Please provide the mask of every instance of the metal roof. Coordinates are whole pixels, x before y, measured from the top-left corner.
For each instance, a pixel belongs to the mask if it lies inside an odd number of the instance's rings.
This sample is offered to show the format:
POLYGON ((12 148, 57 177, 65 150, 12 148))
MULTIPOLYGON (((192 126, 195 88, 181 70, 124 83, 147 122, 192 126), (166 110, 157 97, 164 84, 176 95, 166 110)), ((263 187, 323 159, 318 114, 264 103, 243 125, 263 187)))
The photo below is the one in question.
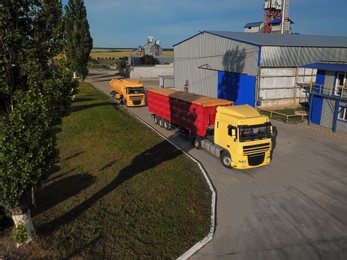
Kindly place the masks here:
POLYGON ((347 72, 347 63, 342 63, 324 62, 315 62, 317 63, 312 63, 301 66, 303 68, 311 68, 320 70, 333 71, 347 72))
POLYGON ((282 22, 282 18, 277 18, 279 19, 275 19, 268 23, 271 24, 278 24, 282 22))
POLYGON ((257 27, 259 26, 264 22, 261 21, 257 22, 247 23, 244 27, 244 28, 257 27))
MULTIPOLYGON (((279 19, 275 19, 268 23, 271 24, 280 24, 282 22, 282 18, 277 18, 279 19)), ((288 18, 288 21, 291 23, 289 24, 294 24, 294 22, 288 18)))
MULTIPOLYGON (((279 34, 257 33, 236 32, 224 31, 203 31, 199 34, 206 33, 221 37, 228 39, 245 43, 257 46, 274 46, 297 47, 313 47, 336 48, 347 48, 347 36, 330 36, 308 35, 286 34, 279 34)), ((175 46, 192 38, 198 35, 198 34, 174 45, 175 46)))

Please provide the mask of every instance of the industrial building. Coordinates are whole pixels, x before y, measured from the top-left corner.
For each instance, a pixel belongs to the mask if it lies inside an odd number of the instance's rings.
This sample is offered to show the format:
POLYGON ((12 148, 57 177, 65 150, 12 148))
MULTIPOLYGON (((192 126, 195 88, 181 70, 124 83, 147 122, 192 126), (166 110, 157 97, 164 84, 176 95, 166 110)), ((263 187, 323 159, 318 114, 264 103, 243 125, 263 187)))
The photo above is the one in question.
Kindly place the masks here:
POLYGON ((247 104, 264 107, 297 105, 307 97, 301 86, 304 82, 315 81, 317 72, 316 68, 303 68, 304 65, 320 61, 347 62, 347 37, 337 36, 320 36, 285 34, 274 34, 216 31, 204 31, 192 37, 174 45, 174 61, 175 87, 199 94, 232 100, 237 104, 247 104))

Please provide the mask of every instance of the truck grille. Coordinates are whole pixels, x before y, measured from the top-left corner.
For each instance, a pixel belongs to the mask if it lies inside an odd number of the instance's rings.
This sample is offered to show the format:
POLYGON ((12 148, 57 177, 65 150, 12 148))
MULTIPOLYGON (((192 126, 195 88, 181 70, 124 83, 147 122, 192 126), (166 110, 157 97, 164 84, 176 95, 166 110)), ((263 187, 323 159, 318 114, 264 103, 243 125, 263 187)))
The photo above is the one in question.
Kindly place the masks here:
POLYGON ((141 100, 132 100, 133 105, 140 105, 141 104, 141 100))
POLYGON ((253 155, 261 153, 264 153, 270 149, 270 143, 263 143, 265 144, 261 144, 245 146, 243 148, 243 154, 246 155, 253 155))
POLYGON ((270 148, 270 143, 265 143, 263 144, 251 145, 243 147, 243 151, 244 155, 248 156, 248 162, 250 166, 254 166, 262 164, 264 161, 265 156, 265 152, 269 150, 270 148))
POLYGON ((133 105, 141 105, 143 98, 143 96, 141 95, 139 96, 130 96, 130 100, 132 101, 133 105))
POLYGON ((264 161, 265 153, 259 153, 261 154, 249 155, 248 156, 248 163, 250 166, 254 166, 262 164, 264 161))
POLYGON ((140 100, 140 101, 143 99, 143 95, 139 95, 141 96, 130 96, 130 100, 135 101, 140 100))

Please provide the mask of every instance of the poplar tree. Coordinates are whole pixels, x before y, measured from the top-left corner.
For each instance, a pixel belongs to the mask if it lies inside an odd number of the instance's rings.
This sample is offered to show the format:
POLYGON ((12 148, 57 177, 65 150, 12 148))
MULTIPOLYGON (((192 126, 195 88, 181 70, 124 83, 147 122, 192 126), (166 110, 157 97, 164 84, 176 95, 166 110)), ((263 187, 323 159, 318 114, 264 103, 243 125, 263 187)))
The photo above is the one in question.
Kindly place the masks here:
POLYGON ((89 24, 87 18, 87 14, 85 6, 83 0, 69 0, 67 6, 65 6, 65 50, 67 59, 73 71, 78 73, 81 77, 83 81, 88 74, 88 69, 87 67, 89 59, 90 53, 93 47, 93 40, 90 34, 89 28, 89 24))
POLYGON ((62 118, 67 115, 71 101, 69 96, 72 88, 76 88, 77 83, 73 81, 71 75, 62 65, 58 69, 52 62, 54 57, 62 51, 63 42, 62 11, 62 5, 60 0, 16 0, 3 0, 0 11, 0 101, 0 203, 11 211, 13 219, 17 227, 22 220, 27 227, 28 233, 27 241, 31 239, 33 229, 26 199, 35 188, 39 188, 47 178, 48 171, 58 160, 59 153, 56 146, 57 134, 61 129, 62 118))

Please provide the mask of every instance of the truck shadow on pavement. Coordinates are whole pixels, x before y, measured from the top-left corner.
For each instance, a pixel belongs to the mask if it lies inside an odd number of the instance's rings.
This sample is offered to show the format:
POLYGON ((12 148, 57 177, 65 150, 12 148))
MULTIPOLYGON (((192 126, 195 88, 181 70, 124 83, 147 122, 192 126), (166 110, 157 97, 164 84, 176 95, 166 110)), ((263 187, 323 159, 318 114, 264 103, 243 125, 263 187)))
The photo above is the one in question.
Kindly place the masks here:
POLYGON ((276 142, 278 134, 278 130, 277 127, 273 126, 273 133, 271 138, 272 140, 272 148, 271 153, 270 157, 271 155, 271 160, 272 160, 274 149, 275 151, 276 146, 276 142))
MULTIPOLYGON (((103 188, 95 193, 90 197, 59 217, 50 222, 43 224, 37 228, 37 232, 43 234, 48 234, 54 231, 55 228, 72 221, 82 214, 91 207, 99 200, 111 192, 115 190, 115 189, 135 176, 147 170, 155 167, 166 161, 171 160, 181 155, 183 153, 166 141, 164 139, 163 141, 135 157, 132 161, 130 165, 120 170, 119 172, 113 180, 103 188)), ((60 199, 68 199, 66 197, 60 199)), ((75 177, 80 179, 80 176, 75 177)), ((110 165, 106 166, 110 168, 110 165)), ((73 193, 69 194, 73 196, 73 193)), ((57 185, 57 187, 61 184, 57 185)))

